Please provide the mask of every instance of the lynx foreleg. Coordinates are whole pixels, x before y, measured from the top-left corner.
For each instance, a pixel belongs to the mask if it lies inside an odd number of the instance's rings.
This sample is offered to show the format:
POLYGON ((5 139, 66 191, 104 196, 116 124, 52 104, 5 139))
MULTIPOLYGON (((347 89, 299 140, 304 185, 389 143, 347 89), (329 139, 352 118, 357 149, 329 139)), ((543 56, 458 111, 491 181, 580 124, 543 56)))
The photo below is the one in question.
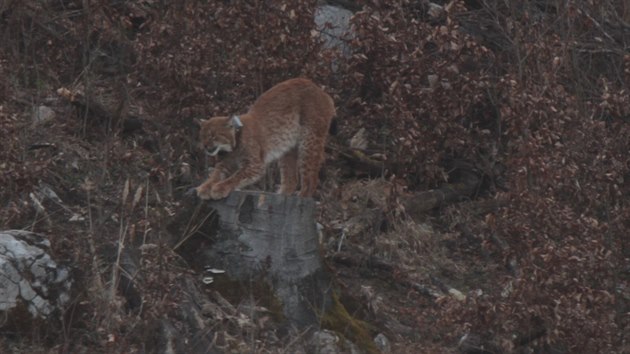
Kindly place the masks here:
POLYGON ((201 185, 196 188, 197 194, 200 198, 206 200, 211 198, 211 190, 214 184, 225 178, 227 176, 228 170, 226 166, 222 163, 217 163, 205 182, 204 181, 201 185))
POLYGON ((229 193, 238 188, 241 188, 250 185, 260 179, 264 173, 265 167, 264 163, 262 161, 258 162, 248 162, 234 174, 226 179, 215 184, 211 187, 210 196, 211 199, 221 199, 227 197, 229 193))

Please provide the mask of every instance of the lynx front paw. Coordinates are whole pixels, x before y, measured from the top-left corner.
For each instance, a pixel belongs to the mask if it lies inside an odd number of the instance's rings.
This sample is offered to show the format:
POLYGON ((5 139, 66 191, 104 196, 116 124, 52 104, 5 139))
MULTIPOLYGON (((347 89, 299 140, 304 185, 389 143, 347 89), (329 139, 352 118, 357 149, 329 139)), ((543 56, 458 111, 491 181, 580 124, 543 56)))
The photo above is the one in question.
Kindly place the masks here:
POLYGON ((210 198, 213 199, 222 199, 227 197, 231 191, 231 188, 230 188, 224 184, 220 183, 216 183, 218 184, 213 185, 210 192, 210 198))

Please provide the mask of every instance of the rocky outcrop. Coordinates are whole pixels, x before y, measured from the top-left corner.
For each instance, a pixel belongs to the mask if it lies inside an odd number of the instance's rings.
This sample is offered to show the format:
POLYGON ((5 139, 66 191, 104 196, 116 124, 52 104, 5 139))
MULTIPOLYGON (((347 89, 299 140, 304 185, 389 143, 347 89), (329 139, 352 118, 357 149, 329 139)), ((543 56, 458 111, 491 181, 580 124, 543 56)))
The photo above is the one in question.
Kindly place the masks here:
POLYGON ((26 308, 33 318, 46 318, 58 311, 60 312, 69 301, 72 282, 69 271, 66 267, 58 265, 50 255, 50 243, 47 238, 39 234, 21 230, 0 231, 0 309, 9 320, 13 310, 26 308))

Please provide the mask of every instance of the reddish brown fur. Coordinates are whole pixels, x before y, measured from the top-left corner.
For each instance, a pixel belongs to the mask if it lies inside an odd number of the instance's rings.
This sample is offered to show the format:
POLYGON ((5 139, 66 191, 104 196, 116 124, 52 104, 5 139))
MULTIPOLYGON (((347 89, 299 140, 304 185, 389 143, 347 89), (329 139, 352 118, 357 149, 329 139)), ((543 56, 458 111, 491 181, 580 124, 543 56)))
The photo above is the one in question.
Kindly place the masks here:
POLYGON ((248 112, 240 117, 243 126, 239 131, 230 117, 217 117, 201 122, 201 142, 205 148, 215 153, 221 150, 229 152, 215 167, 207 180, 197 188, 197 195, 203 199, 220 199, 226 197, 233 190, 247 186, 258 180, 264 173, 266 166, 277 159, 281 170, 281 182, 280 193, 289 194, 295 192, 298 184, 298 170, 301 188, 299 194, 303 197, 311 197, 317 188, 319 171, 324 159, 324 148, 331 120, 335 113, 334 103, 331 97, 309 80, 298 78, 285 81, 274 86, 259 97, 248 112))

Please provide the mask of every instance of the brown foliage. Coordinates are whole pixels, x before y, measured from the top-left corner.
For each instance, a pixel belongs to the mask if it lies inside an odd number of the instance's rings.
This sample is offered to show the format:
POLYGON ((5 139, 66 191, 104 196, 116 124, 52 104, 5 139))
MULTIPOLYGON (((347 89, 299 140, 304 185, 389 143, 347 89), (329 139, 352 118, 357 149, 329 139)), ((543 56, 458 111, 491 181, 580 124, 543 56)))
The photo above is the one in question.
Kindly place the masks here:
POLYGON ((314 25, 313 14, 316 1, 301 0, 286 2, 248 2, 244 1, 226 2, 210 2, 204 6, 188 3, 171 7, 160 17, 160 24, 149 25, 145 32, 139 34, 134 44, 139 55, 138 68, 144 75, 139 79, 151 92, 160 95, 162 104, 156 109, 163 109, 174 116, 202 116, 244 110, 260 94, 273 85, 290 77, 305 76, 316 80, 326 76, 327 71, 317 39, 313 35, 314 25))
POLYGON ((627 133, 630 102, 628 58, 623 49, 630 43, 619 11, 626 5, 616 3, 608 7, 541 7, 533 2, 469 2, 470 10, 462 1, 447 4, 441 17, 428 22, 410 9, 410 1, 393 4, 368 3, 353 19, 358 31, 353 43, 355 53, 347 69, 345 86, 360 88, 349 95, 348 113, 362 118, 361 122, 399 168, 392 172, 405 177, 412 184, 436 184, 447 176, 445 160, 456 158, 470 160, 480 167, 486 162, 500 163, 507 168, 507 186, 502 196, 511 200, 508 206, 489 218, 475 230, 490 242, 492 233, 508 241, 510 252, 488 243, 491 250, 506 260, 516 259, 518 272, 505 277, 501 287, 463 304, 454 301, 446 307, 448 318, 442 323, 458 323, 462 329, 494 334, 493 341, 508 351, 530 340, 511 340, 512 335, 526 339, 528 332, 543 329, 542 345, 572 351, 595 351, 620 347, 627 321, 614 304, 628 302, 618 289, 627 287, 629 279, 622 270, 627 268, 628 247, 623 233, 628 207, 623 197, 628 191, 627 133))

